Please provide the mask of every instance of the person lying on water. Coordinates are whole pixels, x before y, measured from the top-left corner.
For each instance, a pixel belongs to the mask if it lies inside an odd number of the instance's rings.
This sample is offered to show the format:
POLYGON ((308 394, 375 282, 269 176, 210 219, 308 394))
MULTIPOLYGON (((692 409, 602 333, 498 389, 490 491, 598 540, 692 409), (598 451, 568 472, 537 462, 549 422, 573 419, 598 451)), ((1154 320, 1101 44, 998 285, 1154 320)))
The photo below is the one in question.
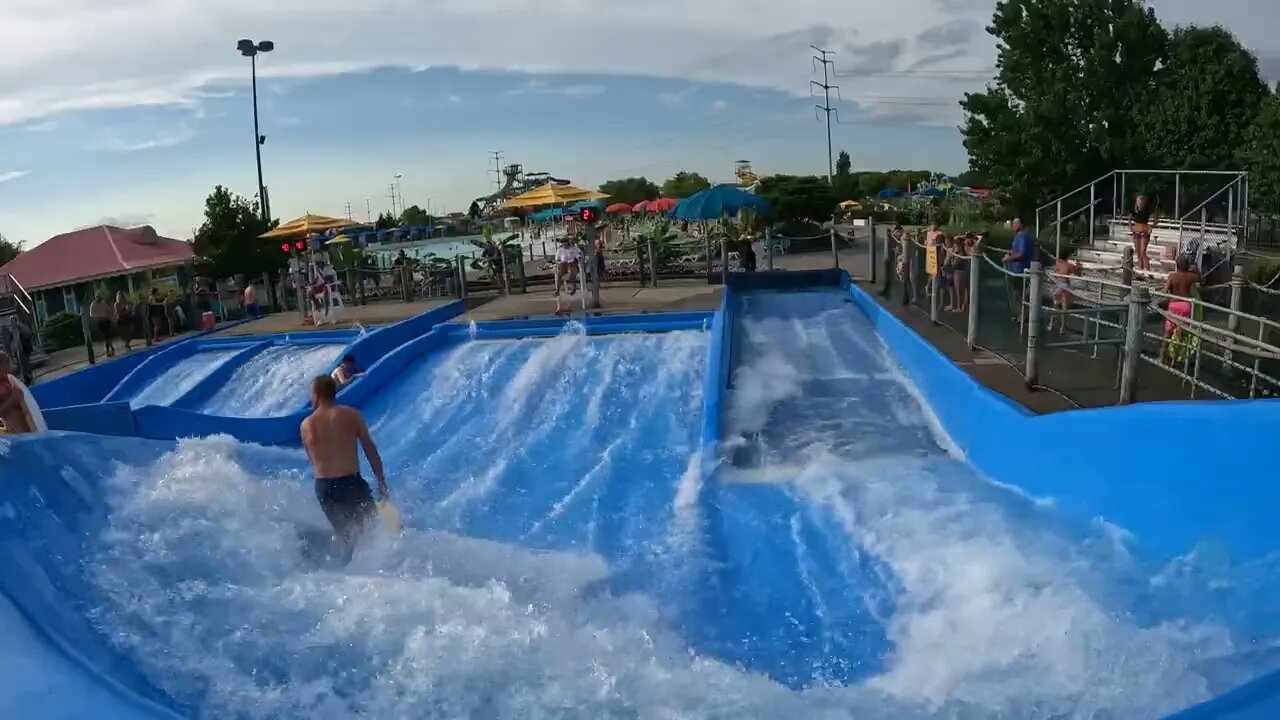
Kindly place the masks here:
POLYGON ((356 361, 353 355, 346 354, 341 363, 331 374, 331 375, 340 390, 366 374, 358 369, 356 361))
POLYGON ((382 461, 363 417, 355 408, 336 405, 337 384, 331 376, 323 375, 314 379, 311 396, 314 411, 301 424, 302 441, 313 469, 316 496, 341 546, 341 559, 344 565, 350 561, 356 544, 368 523, 376 517, 378 512, 369 486, 360 474, 358 444, 362 447, 376 478, 379 500, 385 500, 388 496, 382 461))

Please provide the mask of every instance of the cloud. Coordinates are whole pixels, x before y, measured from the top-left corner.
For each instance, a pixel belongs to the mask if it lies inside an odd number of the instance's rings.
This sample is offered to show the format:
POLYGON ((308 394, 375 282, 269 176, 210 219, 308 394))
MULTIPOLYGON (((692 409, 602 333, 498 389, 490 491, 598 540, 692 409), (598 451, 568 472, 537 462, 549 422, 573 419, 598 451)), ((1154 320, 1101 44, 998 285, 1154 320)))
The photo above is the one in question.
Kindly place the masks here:
POLYGON ((183 125, 176 128, 164 130, 152 137, 138 141, 126 141, 117 136, 109 136, 100 141, 94 148, 101 151, 115 153, 131 153, 176 146, 191 140, 195 134, 191 127, 183 125))
POLYGON ((29 132, 49 132, 55 130, 59 127, 59 122, 52 120, 28 124, 22 127, 23 130, 29 132))
POLYGON ((97 223, 88 227, 93 227, 101 225, 107 225, 115 227, 130 228, 151 224, 156 216, 150 213, 132 213, 118 216, 109 216, 99 219, 97 223))
POLYGON ((536 78, 531 78, 521 85, 506 91, 506 95, 559 95, 576 98, 583 98, 596 96, 602 94, 608 89, 603 86, 596 84, 583 84, 555 85, 544 79, 536 78))
MULTIPOLYGON (((435 0, 431 2, 323 0, 218 0, 3 0, 0 4, 0 42, 8 51, 0 66, 0 124, 32 121, 66 111, 148 105, 199 105, 212 89, 243 92, 249 80, 248 62, 233 50, 239 28, 251 28, 255 39, 273 39, 277 50, 258 58, 258 74, 269 92, 286 92, 291 84, 281 79, 353 72, 381 67, 513 70, 533 74, 623 74, 729 83, 806 95, 811 74, 809 43, 834 50, 844 95, 892 95, 958 100, 962 92, 980 87, 986 78, 930 78, 900 73, 922 69, 972 71, 991 67, 995 45, 984 31, 993 3, 952 0, 794 0, 786 3, 761 0, 653 0, 639 5, 608 0, 435 0), (423 27, 449 28, 422 43, 423 27)), ((1205 3, 1201 0, 1149 0, 1169 22, 1223 22, 1261 53, 1280 53, 1280 5, 1272 0, 1234 0, 1230 3, 1205 3)), ((592 97, 604 91, 601 85, 571 83, 526 90, 569 97, 592 97)))
POLYGON ((31 171, 22 170, 18 171, 0 172, 0 183, 3 183, 17 179, 28 175, 31 171))
POLYGON ((719 99, 711 103, 710 110, 714 113, 721 113, 726 111, 729 109, 730 105, 726 100, 719 99))
POLYGON ((463 100, 462 96, 456 94, 452 94, 447 97, 448 102, 452 104, 462 104, 463 100))

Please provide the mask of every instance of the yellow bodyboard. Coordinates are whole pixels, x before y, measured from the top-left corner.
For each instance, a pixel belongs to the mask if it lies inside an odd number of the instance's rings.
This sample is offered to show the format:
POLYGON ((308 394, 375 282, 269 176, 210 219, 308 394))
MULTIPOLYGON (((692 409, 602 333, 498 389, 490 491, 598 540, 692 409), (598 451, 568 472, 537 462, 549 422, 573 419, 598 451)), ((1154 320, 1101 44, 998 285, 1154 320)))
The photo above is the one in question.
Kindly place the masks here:
POLYGON ((388 500, 384 499, 377 502, 377 506, 378 512, 384 525, 389 532, 397 535, 401 533, 403 529, 401 516, 397 508, 388 500))

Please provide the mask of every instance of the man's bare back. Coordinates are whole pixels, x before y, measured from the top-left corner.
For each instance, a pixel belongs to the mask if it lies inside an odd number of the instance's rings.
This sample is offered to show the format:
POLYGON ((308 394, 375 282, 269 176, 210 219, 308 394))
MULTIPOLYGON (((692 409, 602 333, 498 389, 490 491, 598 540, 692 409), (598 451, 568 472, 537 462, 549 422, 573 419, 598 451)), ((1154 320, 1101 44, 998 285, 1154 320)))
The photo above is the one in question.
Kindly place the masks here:
POLYGON ((360 475, 357 443, 362 447, 376 478, 379 499, 385 499, 388 493, 381 459, 362 415, 356 409, 335 405, 336 383, 329 375, 314 379, 312 393, 313 413, 303 421, 300 430, 302 442, 313 467, 316 497, 343 545, 343 554, 348 561, 365 524, 377 513, 369 486, 360 475))

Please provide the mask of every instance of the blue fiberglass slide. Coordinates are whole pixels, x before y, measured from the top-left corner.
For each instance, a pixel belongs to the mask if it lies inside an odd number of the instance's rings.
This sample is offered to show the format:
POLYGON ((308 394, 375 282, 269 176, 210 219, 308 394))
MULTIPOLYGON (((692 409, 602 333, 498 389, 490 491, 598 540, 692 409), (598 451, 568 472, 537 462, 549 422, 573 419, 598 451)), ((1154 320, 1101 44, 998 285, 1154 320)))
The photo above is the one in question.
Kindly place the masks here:
MULTIPOLYGON (((363 404, 407 528, 401 537, 371 536, 345 571, 314 571, 302 560, 296 528, 322 524, 301 449, 243 444, 224 436, 173 442, 76 434, 0 441, 0 704, 8 717, 221 718, 471 717, 478 718, 1050 718, 1273 717, 1234 713, 1266 693, 1253 680, 1276 668, 1273 573, 1220 561, 1211 545, 1177 558, 1104 518, 1070 512, 1070 503, 998 483, 964 457, 877 326, 846 288, 731 292, 726 299, 728 346, 705 330, 598 335, 572 323, 556 336, 519 338, 521 325, 451 331, 363 404), (708 363, 727 356, 729 381, 716 423, 723 462, 709 476, 703 449, 708 363)), ((1029 434, 1008 439, 1032 474, 1043 437, 1029 434)))

